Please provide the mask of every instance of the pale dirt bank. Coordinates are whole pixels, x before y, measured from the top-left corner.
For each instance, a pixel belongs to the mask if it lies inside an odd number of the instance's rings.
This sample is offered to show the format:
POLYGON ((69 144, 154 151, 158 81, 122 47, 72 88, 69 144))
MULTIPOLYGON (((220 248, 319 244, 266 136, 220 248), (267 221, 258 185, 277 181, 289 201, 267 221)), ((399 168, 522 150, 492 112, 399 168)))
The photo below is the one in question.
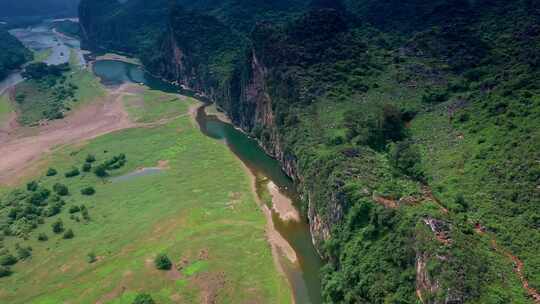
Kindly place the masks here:
POLYGON ((39 127, 31 128, 31 136, 20 135, 28 132, 20 132, 23 128, 13 123, 10 130, 5 130, 6 136, 0 136, 0 184, 8 185, 16 184, 19 178, 23 177, 44 154, 50 152, 56 147, 88 140, 112 132, 137 126, 130 119, 123 105, 123 98, 141 90, 137 85, 125 84, 114 90, 109 90, 109 94, 101 100, 81 107, 69 114, 65 119, 53 121, 39 127))
POLYGON ((279 187, 272 182, 270 182, 266 185, 272 197, 272 209, 278 214, 282 221, 289 221, 300 222, 301 219, 298 210, 294 206, 291 199, 281 193, 279 187))

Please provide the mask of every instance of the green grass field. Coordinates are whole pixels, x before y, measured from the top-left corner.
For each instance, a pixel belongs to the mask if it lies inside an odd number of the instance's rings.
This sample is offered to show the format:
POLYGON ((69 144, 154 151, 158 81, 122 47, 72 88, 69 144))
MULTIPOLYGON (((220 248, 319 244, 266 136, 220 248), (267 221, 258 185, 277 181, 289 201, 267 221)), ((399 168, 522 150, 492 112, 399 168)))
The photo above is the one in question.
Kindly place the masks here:
POLYGON ((0 125, 1 125, 7 120, 9 116, 13 111, 13 107, 9 100, 9 98, 5 93, 4 95, 0 95, 0 125))
POLYGON ((126 96, 124 100, 124 104, 131 118, 136 122, 147 123, 162 119, 170 119, 183 114, 187 114, 188 106, 186 102, 181 102, 177 95, 171 94, 166 94, 158 91, 150 90, 145 90, 142 94, 135 96, 126 96))
MULTIPOLYGON (((70 193, 61 214, 51 218, 34 230, 27 241, 12 237, 4 238, 4 246, 12 250, 16 243, 32 246, 32 259, 14 265, 12 276, 0 279, 0 303, 131 303, 138 292, 149 292, 157 303, 202 303, 202 298, 215 299, 217 303, 290 303, 291 295, 286 280, 276 270, 269 245, 265 236, 265 220, 255 201, 250 185, 250 181, 240 162, 225 145, 204 136, 189 116, 183 116, 158 127, 132 129, 103 136, 82 145, 64 148, 49 157, 49 166, 58 169, 59 175, 52 177, 37 177, 42 185, 51 188, 54 183, 60 182, 68 186, 70 193), (155 167, 159 161, 166 161, 168 168, 159 173, 114 183, 99 179, 92 172, 68 179, 63 174, 75 165, 80 168, 88 154, 96 155, 97 163, 120 153, 126 153, 127 165, 113 173, 115 177, 145 167, 155 167), (166 253, 175 264, 184 266, 177 272, 165 272, 154 269, 153 258, 160 253, 166 253), (72 220, 67 210, 72 206, 83 204, 87 207, 91 220, 87 222, 72 220), (60 217, 66 229, 73 229, 75 238, 66 240, 52 232, 50 224, 60 217), (94 196, 81 196, 80 189, 91 185, 97 190, 94 196), (46 233, 49 238, 45 243, 36 240, 38 233, 46 233), (87 262, 89 253, 94 253, 98 260, 93 263, 87 262)), ((167 103, 170 96, 157 96, 157 92, 146 92, 140 107, 164 112, 165 116, 172 115, 170 106, 154 107, 155 100, 162 98, 167 103)), ((185 112, 192 100, 178 102, 178 108, 185 112)), ((150 117, 140 116, 143 121, 155 121, 154 112, 150 112, 150 117)))
POLYGON ((48 48, 40 51, 33 51, 34 57, 33 61, 30 63, 34 63, 43 62, 49 58, 53 51, 52 48, 48 48))
POLYGON ((49 117, 45 113, 57 107, 60 107, 69 110, 96 100, 101 97, 105 96, 105 90, 98 80, 90 71, 76 67, 71 67, 73 68, 65 73, 65 82, 55 84, 52 88, 47 82, 32 80, 27 80, 21 83, 16 86, 16 96, 21 99, 16 102, 19 114, 18 119, 21 124, 26 125, 33 125, 49 117), (71 85, 77 86, 72 99, 63 101, 61 105, 56 101, 55 90, 60 87, 67 87, 71 85))

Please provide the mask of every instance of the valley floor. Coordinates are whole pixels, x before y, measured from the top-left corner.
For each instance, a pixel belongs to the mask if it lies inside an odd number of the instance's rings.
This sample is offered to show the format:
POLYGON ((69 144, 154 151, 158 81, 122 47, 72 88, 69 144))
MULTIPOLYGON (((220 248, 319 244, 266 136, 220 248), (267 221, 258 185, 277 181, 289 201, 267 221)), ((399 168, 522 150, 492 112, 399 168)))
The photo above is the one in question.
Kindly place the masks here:
POLYGON ((103 100, 81 106, 65 119, 35 128, 31 135, 12 132, 0 143, 0 183, 0 202, 2 195, 33 179, 43 187, 52 189, 55 183, 67 185, 70 194, 63 198, 66 204, 59 215, 47 218, 24 239, 10 236, 3 239, 3 247, 11 252, 22 246, 31 246, 31 257, 20 261, 11 268, 14 274, 0 279, 0 303, 131 303, 139 292, 150 293, 157 303, 290 303, 291 292, 284 276, 276 269, 265 231, 266 221, 256 201, 249 178, 241 163, 225 145, 202 134, 190 114, 197 104, 193 99, 149 90, 135 85, 125 85, 112 92, 103 100), (69 179, 63 174, 75 167, 81 168, 88 155, 94 155, 98 164, 120 154, 126 154, 127 164, 111 173, 111 178, 99 178, 92 172, 83 173, 69 179), (164 252, 174 263, 171 271, 156 270, 154 258, 164 252), (62 219, 65 230, 72 229, 75 238, 67 239, 51 231, 51 223, 62 219), (82 205, 88 210, 89 220, 81 220, 73 207, 82 205), (158 168, 150 174, 131 174, 129 178, 113 179, 144 168, 158 168), (97 192, 91 196, 81 195, 81 189, 92 186, 97 192), (59 172, 54 176, 44 176, 49 167, 59 172), (48 241, 37 241, 38 235, 48 235, 48 241))

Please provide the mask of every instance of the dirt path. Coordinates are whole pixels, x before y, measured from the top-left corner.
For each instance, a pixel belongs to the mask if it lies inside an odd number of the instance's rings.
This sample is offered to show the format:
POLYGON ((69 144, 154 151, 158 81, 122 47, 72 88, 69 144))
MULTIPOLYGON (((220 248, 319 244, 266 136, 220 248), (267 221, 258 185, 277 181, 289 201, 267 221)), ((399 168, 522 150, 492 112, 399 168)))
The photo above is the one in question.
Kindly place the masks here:
POLYGON ((126 84, 110 92, 104 100, 84 106, 69 114, 65 119, 54 121, 40 127, 32 128, 32 136, 21 136, 16 125, 7 131, 7 136, 0 136, 0 180, 0 184, 12 184, 17 182, 18 178, 24 176, 27 170, 33 166, 35 161, 41 158, 44 153, 50 152, 57 147, 87 140, 112 132, 136 126, 130 119, 123 105, 123 98, 138 91, 138 86, 126 84))
MULTIPOLYGON (((499 246, 496 240, 493 236, 489 236, 491 237, 491 245, 494 250, 507 257, 512 263, 514 267, 514 271, 517 275, 522 283, 522 287, 526 290, 527 294, 532 298, 535 303, 540 304, 540 293, 535 289, 530 286, 529 282, 525 276, 524 271, 524 263, 516 256, 511 253, 511 252, 504 249, 499 246)), ((486 235, 486 229, 480 224, 476 224, 475 232, 480 235, 486 235)))

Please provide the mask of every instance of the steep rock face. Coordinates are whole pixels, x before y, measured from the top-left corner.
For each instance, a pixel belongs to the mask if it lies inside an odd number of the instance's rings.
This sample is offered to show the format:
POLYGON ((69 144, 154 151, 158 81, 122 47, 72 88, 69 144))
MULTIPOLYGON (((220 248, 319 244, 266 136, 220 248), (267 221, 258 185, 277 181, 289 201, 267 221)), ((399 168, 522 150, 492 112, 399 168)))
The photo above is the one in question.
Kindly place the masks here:
POLYGON ((234 124, 242 128, 245 132, 253 134, 254 128, 263 128, 267 133, 266 139, 259 141, 266 152, 279 161, 284 172, 294 180, 303 199, 307 204, 307 214, 313 241, 320 254, 321 244, 330 238, 332 227, 343 219, 343 198, 338 185, 332 193, 331 200, 323 202, 331 212, 326 216, 321 215, 315 206, 314 195, 304 182, 305 174, 300 169, 295 155, 289 152, 284 148, 283 139, 276 125, 276 114, 274 110, 275 106, 267 84, 269 80, 269 69, 258 57, 256 50, 252 50, 248 63, 249 70, 245 74, 238 98, 232 104, 226 104, 226 99, 216 100, 219 105, 229 114, 234 124))

